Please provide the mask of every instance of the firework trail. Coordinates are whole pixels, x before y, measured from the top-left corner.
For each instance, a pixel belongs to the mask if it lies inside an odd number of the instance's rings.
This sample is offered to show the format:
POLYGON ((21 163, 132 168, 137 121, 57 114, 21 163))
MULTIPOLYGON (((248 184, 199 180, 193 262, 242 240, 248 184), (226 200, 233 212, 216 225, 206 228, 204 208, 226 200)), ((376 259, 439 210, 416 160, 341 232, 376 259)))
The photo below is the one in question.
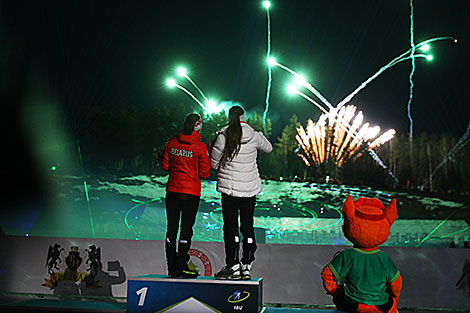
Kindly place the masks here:
POLYGON ((368 150, 369 153, 376 162, 385 170, 386 170, 391 177, 394 178, 395 182, 399 183, 398 182, 398 180, 393 174, 390 170, 383 162, 379 157, 374 150, 370 149, 372 150, 368 150))
MULTIPOLYGON (((412 49, 410 49, 405 52, 397 57, 381 68, 373 75, 365 81, 358 86, 355 90, 339 103, 338 103, 337 107, 340 108, 347 103, 358 93, 363 89, 368 86, 371 82, 385 71, 389 69, 395 65, 401 62, 414 57, 423 57, 429 59, 429 55, 420 54, 411 56, 412 49)), ((415 50, 420 48, 430 43, 435 41, 446 40, 452 40, 456 42, 455 38, 448 36, 443 37, 437 37, 426 40, 415 45, 415 50)))
POLYGON ((279 63, 275 61, 272 61, 272 64, 277 66, 291 74, 295 77, 296 81, 303 85, 305 87, 310 91, 322 102, 331 109, 333 107, 331 103, 316 89, 303 78, 302 76, 286 66, 279 63))
POLYGON ((296 89, 295 88, 295 93, 299 95, 316 106, 324 113, 325 113, 328 117, 330 113, 327 110, 314 100, 308 96, 301 92, 296 89))
MULTIPOLYGON (((348 102, 358 93, 385 71, 390 68, 401 62, 411 58, 422 57, 430 60, 430 56, 423 54, 414 54, 415 50, 423 47, 432 42, 443 40, 452 40, 456 43, 458 42, 455 38, 448 36, 437 37, 426 40, 419 43, 393 59, 387 64, 378 70, 377 72, 362 83, 350 94, 343 99, 336 107, 336 111, 340 110, 348 102)), ((317 90, 310 84, 303 79, 302 85, 306 87, 310 91, 327 106, 331 112, 332 107, 331 103, 317 90)), ((393 177, 397 183, 397 179, 375 152, 372 148, 367 150, 374 160, 393 177)), ((300 78, 303 77, 291 69, 271 59, 271 63, 290 73, 296 78, 300 78)), ((316 102, 311 98, 296 90, 295 92, 318 107, 328 116, 330 114, 316 102)), ((354 138, 357 137, 355 131, 351 133, 354 138)))
POLYGON ((208 98, 206 97, 202 91, 190 77, 186 75, 185 78, 191 83, 204 99, 206 103, 209 102, 208 98))
POLYGON ((209 100, 202 91, 197 85, 189 76, 187 73, 186 69, 182 67, 179 67, 177 70, 177 74, 182 77, 183 77, 189 81, 192 86, 196 89, 203 98, 206 103, 210 101, 209 100))
MULTIPOLYGON (((317 90, 310 84, 304 80, 302 76, 286 66, 275 61, 271 61, 272 64, 277 66, 291 74, 297 79, 295 80, 305 87, 310 91, 330 109, 330 113, 315 101, 306 95, 295 89, 294 92, 301 96, 319 108, 323 113, 324 111, 326 117, 330 118, 330 114, 338 111, 343 107, 345 103, 351 100, 353 96, 368 85, 373 80, 387 69, 409 58, 410 49, 394 59, 363 83, 351 94, 347 97, 334 108, 328 100, 317 90)), ((349 135, 355 139, 356 147, 353 151, 349 153, 350 156, 357 151, 363 142, 356 132, 356 129, 352 130, 349 124, 340 124, 339 127, 344 129, 349 135)), ((367 149, 367 151, 376 162, 397 182, 399 182, 390 170, 374 151, 372 147, 371 149, 367 149)), ((439 40, 439 38, 434 38, 418 44, 421 46, 431 41, 439 40)), ((338 163, 342 164, 344 157, 338 163)), ((421 57, 426 57, 426 55, 418 55, 421 57)), ((330 120, 332 122, 334 119, 334 115, 330 120)), ((329 155, 333 150, 328 150, 329 155)), ((451 37, 442 37, 448 39, 451 37)), ((341 150, 343 153, 344 149, 341 150)))
POLYGON ((420 189, 424 189, 425 186, 430 182, 432 178, 444 164, 454 157, 454 155, 466 145, 470 140, 470 121, 467 127, 467 128, 467 129, 463 136, 461 137, 457 143, 446 156, 441 162, 433 171, 430 175, 428 179, 420 186, 420 189))
MULTIPOLYGON (((270 58, 271 48, 271 36, 270 15, 269 11, 270 3, 269 1, 264 1, 263 4, 266 9, 267 17, 267 60, 271 59, 270 58)), ((270 93, 272 82, 272 70, 270 65, 268 65, 268 80, 266 97, 265 102, 266 104, 264 112, 262 122, 263 120, 263 125, 267 125, 266 124, 267 113, 269 109, 269 103, 270 93)))
POLYGON ((209 112, 209 110, 205 107, 203 103, 198 100, 192 93, 185 88, 178 84, 172 79, 168 79, 170 80, 167 80, 167 85, 170 87, 175 87, 183 91, 187 94, 198 104, 205 110, 203 111, 209 112))
MULTIPOLYGON (((346 137, 343 142, 343 143, 340 148, 338 153, 338 157, 341 161, 344 157, 345 153, 347 153, 347 148, 350 141, 353 133, 356 133, 356 131, 362 123, 363 119, 363 115, 361 110, 355 118, 351 127, 351 132, 348 132, 346 137)), ((351 117, 354 115, 356 108, 357 107, 351 106, 351 112, 347 115, 351 115, 351 117)), ((349 118, 349 119, 345 121, 345 125, 347 123, 349 126, 351 118, 349 118)))
POLYGON ((414 86, 413 77, 415 70, 415 59, 414 54, 416 48, 414 42, 414 24, 413 20, 414 12, 413 0, 410 0, 410 33, 411 55, 411 71, 409 76, 410 88, 409 101, 408 99, 407 110, 408 118, 410 122, 409 133, 409 144, 410 164, 412 164, 413 154, 413 148, 412 144, 413 134, 413 119, 411 113, 411 105, 413 97, 413 88, 414 86))
MULTIPOLYGON (((353 97, 363 89, 376 78, 388 69, 401 62, 411 58, 410 54, 411 48, 391 61, 380 69, 373 75, 365 81, 358 86, 355 90, 339 103, 336 107, 338 110, 351 100, 353 97)), ((279 67, 294 76, 297 81, 311 92, 323 103, 331 109, 333 106, 322 94, 309 83, 299 74, 285 65, 281 64, 276 61, 272 60, 271 64, 279 67)), ((419 48, 431 42, 439 40, 456 40, 452 37, 437 37, 435 38, 429 39, 418 44, 415 48, 419 48)), ((430 56, 423 54, 418 54, 413 57, 420 57, 427 58, 430 56)))

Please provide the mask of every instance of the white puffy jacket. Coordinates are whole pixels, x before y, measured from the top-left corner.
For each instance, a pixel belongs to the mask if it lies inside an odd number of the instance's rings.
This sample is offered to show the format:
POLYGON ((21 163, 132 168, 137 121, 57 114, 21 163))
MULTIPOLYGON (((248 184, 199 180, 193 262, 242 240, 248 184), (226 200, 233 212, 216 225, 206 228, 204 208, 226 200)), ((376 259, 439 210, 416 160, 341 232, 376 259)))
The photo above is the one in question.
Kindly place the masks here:
POLYGON ((211 153, 211 168, 218 170, 217 183, 217 191, 224 193, 231 196, 240 197, 251 197, 256 195, 262 191, 262 185, 258 170, 257 161, 257 154, 258 150, 268 153, 272 151, 272 145, 261 132, 257 132, 248 124, 241 122, 242 132, 241 146, 238 154, 230 161, 219 167, 220 162, 223 154, 226 139, 224 134, 228 126, 222 128, 221 132, 217 137, 211 153))

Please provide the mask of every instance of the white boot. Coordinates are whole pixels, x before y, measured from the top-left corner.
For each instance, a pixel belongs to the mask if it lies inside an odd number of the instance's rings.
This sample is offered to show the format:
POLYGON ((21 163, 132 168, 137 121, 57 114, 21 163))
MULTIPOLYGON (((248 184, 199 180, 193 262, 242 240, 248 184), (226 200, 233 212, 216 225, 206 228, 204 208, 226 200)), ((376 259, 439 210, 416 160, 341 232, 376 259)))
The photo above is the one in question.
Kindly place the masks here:
POLYGON ((246 280, 251 280, 252 276, 250 270, 251 272, 252 265, 250 264, 241 264, 241 279, 246 280))

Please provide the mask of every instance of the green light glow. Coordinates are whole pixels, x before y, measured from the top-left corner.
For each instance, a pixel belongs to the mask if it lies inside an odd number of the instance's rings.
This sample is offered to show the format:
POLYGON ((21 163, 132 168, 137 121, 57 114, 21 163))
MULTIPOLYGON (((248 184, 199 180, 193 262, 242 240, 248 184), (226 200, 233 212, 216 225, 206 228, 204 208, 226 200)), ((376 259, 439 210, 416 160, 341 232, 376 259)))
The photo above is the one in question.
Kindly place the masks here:
POLYGON ((267 9, 269 9, 271 5, 271 2, 269 1, 263 1, 263 6, 267 9))
POLYGON ((437 226, 426 236, 418 243, 416 247, 418 247, 425 241, 430 238, 431 235, 436 231, 451 217, 459 211, 460 210, 455 210, 448 216, 437 226))
POLYGON ((430 50, 430 45, 428 44, 424 44, 426 45, 421 46, 419 49, 423 51, 427 51, 430 50))
POLYGON ((142 201, 135 199, 131 199, 131 201, 138 203, 127 211, 124 217, 124 221, 127 228, 132 231, 138 236, 135 240, 139 240, 139 238, 142 238, 142 233, 136 230, 134 230, 134 228, 128 221, 128 217, 131 212, 137 208, 142 205, 146 205, 146 204, 162 199, 160 198, 155 198, 150 200, 142 202, 142 201))
POLYGON ((438 238, 441 239, 445 238, 461 233, 470 229, 470 227, 467 227, 463 229, 455 232, 453 232, 449 234, 444 235, 438 238))
POLYGON ((187 75, 187 70, 183 67, 178 67, 177 70, 177 74, 182 77, 186 77, 187 75))
POLYGON ((306 86, 308 83, 304 76, 300 74, 296 74, 294 77, 294 81, 297 82, 295 83, 301 86, 306 86))
POLYGON ((425 237, 418 243, 416 247, 418 247, 425 241, 436 231, 448 220, 446 219, 443 221, 435 228, 425 237))
POLYGON ((93 219, 91 205, 90 206, 90 201, 89 197, 87 184, 85 180, 84 181, 84 187, 87 203, 89 214, 90 223, 91 227, 92 233, 93 238, 95 238, 95 232, 93 219))
POLYGON ((221 106, 220 108, 215 100, 208 100, 206 103, 207 112, 208 114, 217 113, 221 110, 221 106))
POLYGON ((82 155, 80 146, 78 138, 76 141, 78 154, 79 156, 80 166, 81 164, 82 169, 84 169, 84 167, 82 155))
POLYGON ((141 204, 144 204, 147 203, 136 199, 131 199, 131 201, 141 204))
POLYGON ((277 63, 275 59, 276 58, 270 57, 268 59, 267 57, 267 62, 270 67, 276 65, 277 65, 277 63))
MULTIPOLYGON (((292 225, 282 225, 276 226, 273 219, 269 216, 259 216, 263 224, 259 225, 254 225, 255 227, 269 230, 273 232, 280 230, 285 231, 288 227, 289 229, 311 224, 318 219, 316 212, 308 208, 306 208, 301 205, 294 205, 298 208, 291 211, 301 212, 299 213, 308 218, 310 214, 310 219, 304 222, 298 224, 292 225)), ((338 209, 331 205, 324 203, 319 202, 324 206, 337 212, 339 216, 337 220, 333 221, 331 224, 319 227, 313 227, 308 229, 309 231, 325 229, 333 226, 341 222, 343 218, 342 213, 338 209)), ((223 220, 217 219, 214 213, 216 213, 222 210, 221 206, 220 208, 213 209, 208 215, 216 222, 223 225, 223 220)), ((301 197, 291 197, 289 198, 301 199, 308 200, 301 197)), ((274 193, 264 193, 262 194, 279 195, 274 193)), ((271 209, 262 208, 263 211, 268 211, 271 209)), ((257 211, 261 209, 256 208, 257 211)))
POLYGON ((177 85, 175 80, 170 78, 171 79, 167 79, 166 84, 167 86, 171 88, 176 87, 176 85, 177 85))
POLYGON ((287 88, 287 92, 291 95, 299 93, 298 92, 297 88, 293 85, 289 85, 287 88))
POLYGON ((432 61, 433 59, 433 55, 427 55, 426 58, 428 61, 432 61))

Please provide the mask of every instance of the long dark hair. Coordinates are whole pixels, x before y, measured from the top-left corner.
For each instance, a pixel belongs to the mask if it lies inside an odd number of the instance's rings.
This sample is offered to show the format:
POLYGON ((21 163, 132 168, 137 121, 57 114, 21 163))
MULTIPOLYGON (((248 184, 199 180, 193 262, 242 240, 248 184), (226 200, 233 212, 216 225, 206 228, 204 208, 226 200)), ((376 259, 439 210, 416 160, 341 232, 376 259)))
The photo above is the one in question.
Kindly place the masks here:
POLYGON ((229 119, 228 127, 225 132, 225 136, 226 140, 221 165, 228 161, 231 161, 238 153, 241 147, 242 129, 240 121, 240 116, 244 114, 244 110, 239 106, 234 106, 230 108, 229 112, 228 121, 229 119))
POLYGON ((194 129, 194 124, 200 119, 201 119, 200 115, 196 113, 191 113, 186 116, 184 121, 182 133, 185 135, 191 135, 194 129))

